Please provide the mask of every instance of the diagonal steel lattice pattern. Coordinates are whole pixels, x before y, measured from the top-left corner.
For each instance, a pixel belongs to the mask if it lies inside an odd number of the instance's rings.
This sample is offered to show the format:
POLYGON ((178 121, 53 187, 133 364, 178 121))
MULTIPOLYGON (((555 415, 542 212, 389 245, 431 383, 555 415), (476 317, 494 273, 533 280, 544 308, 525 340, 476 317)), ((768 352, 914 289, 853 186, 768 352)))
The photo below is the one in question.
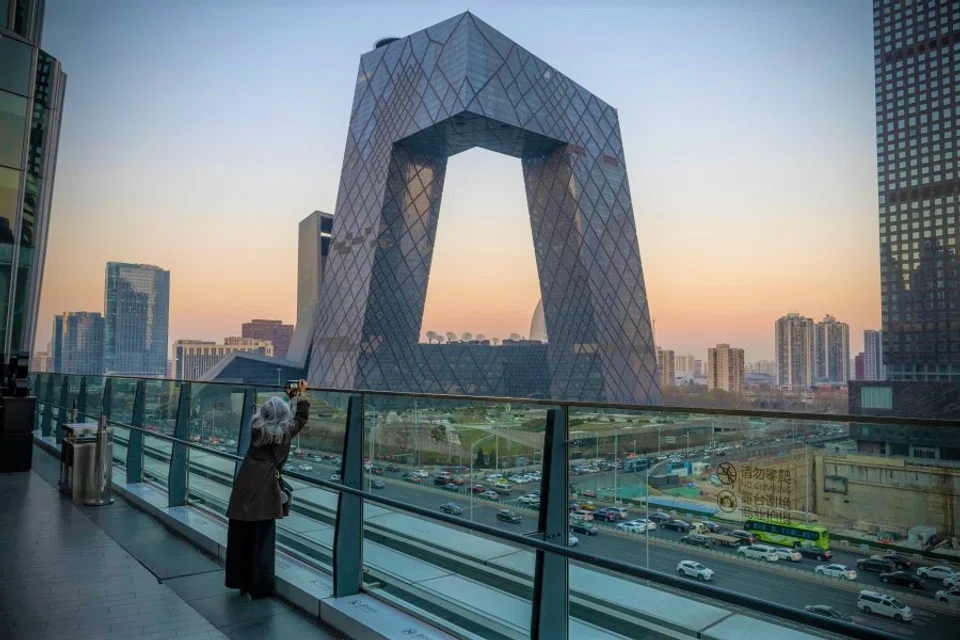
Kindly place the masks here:
POLYGON ((361 56, 322 297, 317 307, 308 376, 311 384, 334 388, 501 395, 646 404, 660 402, 653 338, 616 110, 468 12, 403 38, 381 46, 361 56), (419 342, 447 157, 477 146, 521 158, 549 343, 496 346, 476 344, 427 345, 419 342))

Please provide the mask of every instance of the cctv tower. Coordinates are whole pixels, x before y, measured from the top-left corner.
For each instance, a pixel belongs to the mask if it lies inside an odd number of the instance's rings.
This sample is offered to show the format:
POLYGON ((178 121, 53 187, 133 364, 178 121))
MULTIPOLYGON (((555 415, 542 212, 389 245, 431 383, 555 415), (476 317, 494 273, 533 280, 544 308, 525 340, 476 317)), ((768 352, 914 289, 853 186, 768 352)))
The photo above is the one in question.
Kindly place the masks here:
POLYGON ((660 402, 652 332, 617 114, 610 106, 468 12, 401 39, 385 39, 361 57, 321 302, 317 307, 308 370, 310 385, 331 388, 498 395, 645 404, 660 402), (521 158, 549 343, 545 344, 421 344, 419 340, 447 159, 475 146, 521 158))

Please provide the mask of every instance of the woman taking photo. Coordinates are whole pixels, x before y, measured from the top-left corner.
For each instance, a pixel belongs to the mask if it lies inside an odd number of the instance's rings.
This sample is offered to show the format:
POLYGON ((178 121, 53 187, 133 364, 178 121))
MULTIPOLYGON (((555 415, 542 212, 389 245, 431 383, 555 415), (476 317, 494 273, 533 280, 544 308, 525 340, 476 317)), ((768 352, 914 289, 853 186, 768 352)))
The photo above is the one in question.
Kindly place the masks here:
POLYGON ((270 597, 274 591, 276 520, 284 516, 284 505, 290 498, 281 488, 279 472, 287 460, 292 440, 307 424, 310 404, 303 396, 308 384, 300 379, 296 387, 288 391, 290 402, 276 396, 270 398, 257 412, 251 422, 251 442, 234 482, 227 512, 229 520, 226 561, 225 586, 249 594, 254 598, 270 597))

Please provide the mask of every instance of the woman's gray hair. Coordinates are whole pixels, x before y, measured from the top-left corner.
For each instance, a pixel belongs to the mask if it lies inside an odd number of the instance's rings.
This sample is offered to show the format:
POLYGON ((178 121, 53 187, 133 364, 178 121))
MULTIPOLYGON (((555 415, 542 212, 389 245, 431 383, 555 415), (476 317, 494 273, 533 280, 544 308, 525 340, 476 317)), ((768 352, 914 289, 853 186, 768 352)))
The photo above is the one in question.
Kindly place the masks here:
POLYGON ((293 416, 289 404, 277 396, 273 396, 262 405, 251 421, 251 438, 253 446, 261 446, 282 443, 289 433, 292 427, 293 416))

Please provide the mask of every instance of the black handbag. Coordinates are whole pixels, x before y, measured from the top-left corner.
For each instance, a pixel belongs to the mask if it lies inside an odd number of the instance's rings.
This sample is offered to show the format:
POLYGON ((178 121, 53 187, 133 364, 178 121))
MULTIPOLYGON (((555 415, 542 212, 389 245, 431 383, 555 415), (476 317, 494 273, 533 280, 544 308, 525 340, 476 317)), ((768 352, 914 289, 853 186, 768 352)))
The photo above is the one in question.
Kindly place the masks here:
POLYGON ((293 493, 293 488, 283 477, 281 473, 281 466, 278 459, 276 457, 276 450, 271 448, 274 459, 276 476, 281 493, 285 494, 287 499, 281 504, 283 517, 289 516, 293 493))

